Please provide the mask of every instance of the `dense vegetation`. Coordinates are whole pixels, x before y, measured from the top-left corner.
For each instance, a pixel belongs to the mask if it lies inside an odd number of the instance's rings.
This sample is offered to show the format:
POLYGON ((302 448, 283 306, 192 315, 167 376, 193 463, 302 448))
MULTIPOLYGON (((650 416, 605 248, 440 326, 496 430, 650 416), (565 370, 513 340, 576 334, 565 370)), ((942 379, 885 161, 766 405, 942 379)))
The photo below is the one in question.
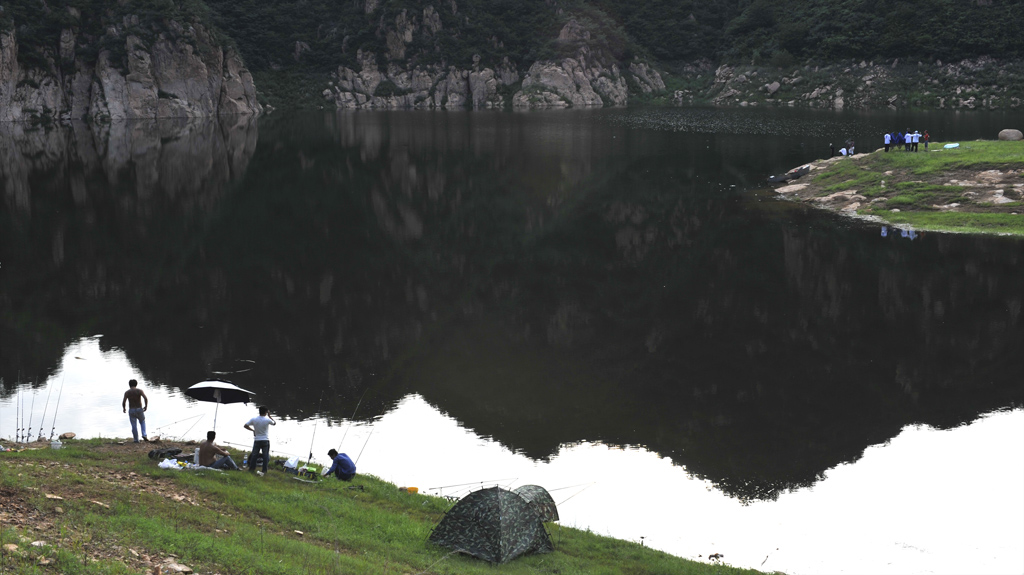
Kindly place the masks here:
POLYGON ((358 47, 381 53, 384 48, 384 29, 402 12, 418 17, 426 6, 434 5, 444 26, 435 43, 420 38, 412 48, 421 60, 440 59, 464 67, 475 53, 488 63, 506 56, 521 66, 552 55, 558 47, 553 41, 565 20, 575 16, 591 32, 594 43, 606 45, 617 58, 628 61, 637 51, 665 62, 703 60, 784 64, 809 59, 828 61, 849 58, 957 59, 984 55, 1018 57, 1024 54, 1024 44, 1017 25, 1024 20, 1024 4, 1008 0, 858 0, 853 2, 740 0, 702 2, 669 0, 618 1, 604 0, 522 1, 482 0, 435 4, 424 0, 395 0, 382 2, 372 14, 365 14, 364 2, 333 3, 322 0, 270 4, 253 1, 206 0, 214 10, 216 22, 243 46, 243 51, 255 71, 274 65, 287 65, 297 40, 310 45, 309 66, 351 63, 358 47))
POLYGON ((848 2, 832 2, 824 0, 751 0, 698 2, 693 0, 658 0, 630 1, 594 0, 593 4, 606 12, 662 61, 684 61, 702 58, 737 62, 772 63, 784 66, 793 61, 812 59, 826 61, 848 58, 867 59, 879 58, 958 59, 983 55, 1017 57, 1024 53, 1019 25, 1024 19, 1024 4, 1011 0, 855 0, 848 2))
POLYGON ((138 15, 140 28, 158 27, 173 18, 211 22, 239 47, 253 72, 289 70, 326 73, 340 65, 355 66, 358 49, 386 53, 387 33, 403 18, 420 23, 428 6, 437 14, 442 29, 431 33, 421 26, 407 47, 406 59, 416 64, 445 63, 465 68, 476 53, 487 66, 507 57, 520 67, 558 54, 557 32, 570 17, 578 18, 592 35, 592 44, 606 48, 606 53, 624 62, 639 54, 667 63, 699 60, 768 63, 784 66, 796 61, 859 58, 957 59, 985 55, 1015 58, 1024 55, 1024 42, 1018 28, 1024 17, 1024 4, 1010 0, 857 0, 841 3, 818 0, 716 0, 702 3, 694 0, 474 0, 435 2, 428 0, 355 0, 346 2, 298 0, 271 3, 248 0, 144 0, 128 3, 99 0, 13 0, 2 3, 0 30, 16 26, 24 59, 33 60, 45 49, 55 53, 62 28, 69 27, 100 37, 106 24, 123 23, 126 13, 138 15))

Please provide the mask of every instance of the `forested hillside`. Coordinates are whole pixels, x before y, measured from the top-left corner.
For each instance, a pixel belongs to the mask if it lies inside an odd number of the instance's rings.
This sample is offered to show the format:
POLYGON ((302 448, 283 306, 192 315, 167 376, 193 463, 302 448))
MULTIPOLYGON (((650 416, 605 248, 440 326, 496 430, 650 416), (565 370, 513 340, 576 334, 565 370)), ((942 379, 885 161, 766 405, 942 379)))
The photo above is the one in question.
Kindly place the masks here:
POLYGON ((590 3, 606 12, 660 61, 682 61, 706 58, 714 61, 766 63, 772 60, 781 65, 812 59, 824 63, 846 58, 859 59, 902 58, 951 60, 982 56, 1019 57, 1024 53, 1024 35, 1020 32, 1024 18, 1024 3, 1014 0, 849 0, 842 2, 823 0, 594 0, 590 3))
POLYGON ((433 3, 447 34, 440 34, 438 44, 422 43, 418 46, 420 63, 444 60, 456 66, 466 64, 475 53, 486 61, 508 56, 520 66, 556 55, 558 31, 570 16, 585 20, 593 36, 613 49, 614 54, 625 61, 639 51, 665 63, 706 59, 716 62, 788 65, 810 59, 825 63, 843 59, 904 58, 954 60, 984 56, 1020 58, 1024 53, 1024 3, 1014 0, 852 0, 845 2, 818 0, 518 0, 354 0, 340 3, 321 0, 269 3, 252 0, 206 0, 214 10, 216 23, 238 41, 253 70, 288 64, 298 40, 311 47, 307 62, 312 66, 354 62, 356 49, 385 52, 387 26, 404 12, 410 17, 433 3))
MULTIPOLYGON (((17 58, 23 67, 70 73, 70 63, 61 56, 62 43, 78 42, 77 57, 94 59, 105 49, 113 65, 127 69, 125 36, 136 35, 146 47, 160 34, 188 39, 180 25, 199 24, 221 44, 238 52, 253 76, 262 102, 278 106, 323 105, 325 98, 340 105, 383 107, 436 107, 508 105, 519 91, 518 102, 542 100, 546 89, 565 105, 624 105, 626 95, 647 97, 664 89, 658 77, 648 83, 645 69, 629 71, 630 64, 640 62, 683 75, 697 64, 705 74, 721 65, 775 67, 784 86, 783 69, 857 61, 947 63, 985 56, 1008 62, 1024 58, 1024 2, 1009 0, 709 0, 289 0, 274 2, 253 0, 1 0, 0 32, 13 33, 18 45, 17 58), (535 87, 545 70, 528 71, 539 62, 557 63, 572 58, 578 71, 566 69, 569 76, 583 74, 598 96, 579 95, 547 86, 535 87), (479 70, 492 70, 475 87, 437 86, 479 70), (343 83, 346 93, 324 94, 324 90, 343 83), (417 88, 416 70, 424 71, 417 88)), ((709 85, 691 85, 705 101, 720 100, 709 85)), ((686 83, 669 81, 670 90, 686 83)))
POLYGON ((167 26, 171 21, 205 23, 209 21, 209 7, 201 0, 148 0, 125 2, 106 0, 2 0, 0 4, 0 33, 14 30, 18 43, 18 60, 24 66, 44 69, 71 63, 61 61, 60 52, 63 33, 66 42, 69 31, 82 56, 95 60, 101 50, 110 51, 114 65, 126 66, 122 32, 136 34, 144 40, 151 41, 155 33, 163 32, 176 33, 167 26), (112 26, 123 28, 116 34, 109 33, 112 26))

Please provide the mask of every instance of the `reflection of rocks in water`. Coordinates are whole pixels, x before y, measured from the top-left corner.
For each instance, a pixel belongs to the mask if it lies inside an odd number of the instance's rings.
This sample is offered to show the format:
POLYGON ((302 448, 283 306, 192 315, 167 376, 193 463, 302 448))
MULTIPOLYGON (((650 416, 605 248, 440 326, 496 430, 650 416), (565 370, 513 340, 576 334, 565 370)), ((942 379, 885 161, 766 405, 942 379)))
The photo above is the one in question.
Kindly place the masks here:
POLYGON ((146 274, 160 272, 159 263, 180 257, 193 242, 196 228, 203 226, 212 208, 228 192, 230 183, 243 175, 256 147, 257 131, 254 119, 223 117, 217 120, 118 122, 94 128, 79 122, 42 129, 19 123, 0 123, 0 188, 10 226, 3 228, 4 268, 20 270, 8 277, 0 307, 19 301, 32 301, 43 310, 60 309, 61 320, 53 324, 46 312, 34 314, 16 331, 32 333, 34 337, 12 336, 12 324, 0 325, 5 346, 3 368, 42 374, 49 371, 62 346, 79 333, 78 320, 91 325, 105 324, 112 333, 128 314, 152 313, 162 290, 172 285, 166 274, 156 279, 146 274))
POLYGON ((17 123, 0 123, 0 176, 7 205, 17 212, 31 212, 34 193, 61 194, 69 191, 74 204, 82 207, 107 196, 115 189, 130 193, 119 201, 133 204, 140 214, 155 208, 154 203, 186 213, 209 208, 222 194, 226 184, 244 173, 255 148, 257 136, 255 119, 249 115, 217 119, 118 122, 91 127, 81 121, 44 130, 17 123))

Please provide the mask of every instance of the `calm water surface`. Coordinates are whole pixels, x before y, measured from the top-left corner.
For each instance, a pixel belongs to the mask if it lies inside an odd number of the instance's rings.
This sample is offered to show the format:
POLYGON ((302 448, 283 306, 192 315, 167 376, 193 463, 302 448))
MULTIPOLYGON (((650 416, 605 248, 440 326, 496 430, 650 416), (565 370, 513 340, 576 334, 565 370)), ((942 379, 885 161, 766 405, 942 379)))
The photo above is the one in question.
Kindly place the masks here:
MULTIPOLYGON (((797 573, 1018 573, 1024 570, 1024 319, 1024 245, 1019 240, 924 233, 906 237, 774 200, 763 178, 828 153, 828 144, 854 138, 862 151, 885 130, 926 129, 940 142, 982 138, 1023 123, 1021 114, 858 114, 702 109, 529 113, 425 113, 290 114, 236 122, 173 122, 30 131, 19 125, 0 125, 0 334, 0 437, 14 438, 19 404, 35 434, 66 431, 123 438, 130 430, 118 408, 128 378, 138 378, 150 397, 149 427, 163 436, 198 439, 213 425, 213 406, 185 399, 181 391, 199 381, 221 376, 253 391, 282 421, 271 438, 277 453, 318 457, 339 443, 365 473, 455 498, 481 486, 541 483, 559 503, 563 522, 697 559, 719 552, 733 565, 797 573)), ((243 447, 253 406, 228 405, 217 413, 218 438, 243 447)))

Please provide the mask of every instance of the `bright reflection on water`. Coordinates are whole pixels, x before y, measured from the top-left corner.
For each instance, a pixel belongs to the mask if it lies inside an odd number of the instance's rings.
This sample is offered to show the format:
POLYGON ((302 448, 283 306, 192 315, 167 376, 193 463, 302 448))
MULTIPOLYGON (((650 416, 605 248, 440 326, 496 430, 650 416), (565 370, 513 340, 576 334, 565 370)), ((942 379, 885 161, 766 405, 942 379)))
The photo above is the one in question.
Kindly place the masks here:
MULTIPOLYGON (((590 442, 562 446, 548 461, 535 461, 466 429, 413 393, 371 423, 317 418, 283 419, 272 430, 272 449, 278 455, 306 457, 311 447, 315 459, 324 464, 327 450, 336 446, 357 460, 359 471, 433 495, 459 497, 480 486, 538 484, 547 487, 558 504, 562 524, 637 542, 687 558, 700 559, 720 552, 731 565, 795 574, 852 573, 1020 573, 1024 568, 1024 520, 1024 410, 996 412, 960 428, 938 431, 925 426, 909 426, 886 444, 869 447, 858 461, 833 467, 815 486, 781 494, 776 501, 739 502, 658 455, 641 448, 618 448, 590 442)), ((14 436, 17 399, 34 406, 35 430, 44 408, 50 408, 41 430, 48 437, 55 416, 57 434, 72 430, 82 436, 124 437, 130 433, 127 417, 113 417, 129 378, 140 378, 120 349, 100 350, 100 336, 82 339, 67 349, 61 370, 42 386, 7 397, 0 404, 0 436, 14 436)), ((139 381, 151 401, 147 419, 151 435, 197 440, 213 425, 214 406, 185 398, 181 392, 139 381)), ((255 413, 253 405, 221 405, 217 420, 218 440, 233 448, 244 449, 252 437, 241 425, 255 413)), ((557 546, 558 528, 552 531, 557 546)))

